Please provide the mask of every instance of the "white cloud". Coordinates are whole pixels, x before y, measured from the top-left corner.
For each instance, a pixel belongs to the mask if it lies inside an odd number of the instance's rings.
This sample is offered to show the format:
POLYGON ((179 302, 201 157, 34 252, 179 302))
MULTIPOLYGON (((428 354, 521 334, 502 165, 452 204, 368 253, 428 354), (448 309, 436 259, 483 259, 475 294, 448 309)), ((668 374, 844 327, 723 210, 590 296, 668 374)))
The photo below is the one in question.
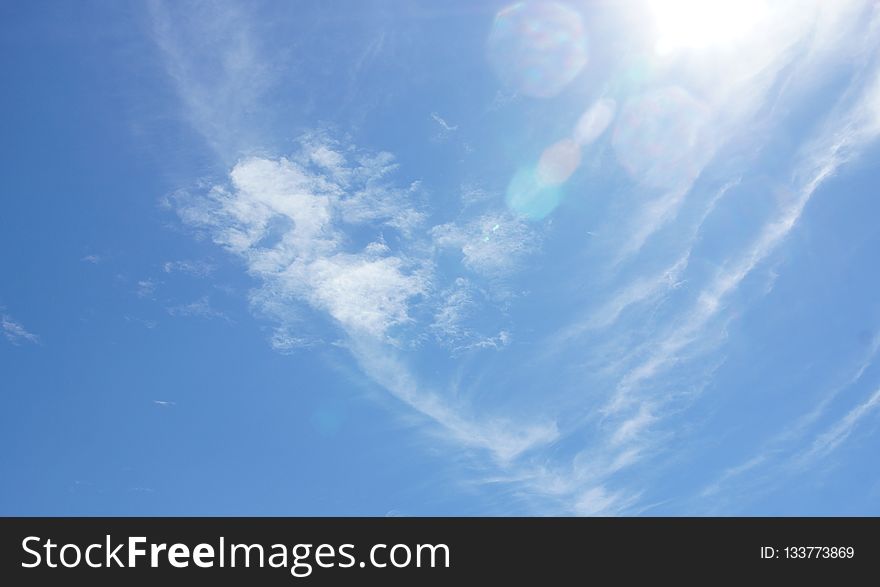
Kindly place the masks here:
POLYGON ((524 257, 538 249, 539 237, 533 228, 523 220, 506 213, 487 213, 475 219, 459 223, 455 222, 435 226, 431 231, 434 243, 440 249, 451 248, 460 252, 464 266, 476 273, 488 276, 499 276, 517 269, 524 257))
POLYGON ((490 192, 476 184, 463 184, 460 189, 460 197, 463 207, 466 208, 487 203, 495 196, 490 192))
POLYGON ((243 6, 231 2, 185 3, 186 10, 181 10, 179 3, 152 0, 148 5, 151 13, 154 39, 161 52, 169 75, 174 82, 190 123, 220 158, 227 162, 252 149, 262 147, 267 124, 257 114, 267 111, 261 105, 266 94, 275 84, 273 69, 261 48, 260 35, 243 6))
POLYGON ((461 277, 456 279, 454 285, 440 295, 442 300, 435 311, 431 327, 441 340, 456 341, 469 336, 469 330, 465 327, 464 323, 476 304, 474 298, 473 288, 467 279, 461 277))
POLYGON ((39 344, 40 340, 38 336, 30 332, 21 324, 7 314, 2 314, 0 317, 0 329, 2 329, 4 335, 9 342, 15 345, 25 342, 35 344, 39 344))
POLYGON ((573 510, 577 515, 588 516, 608 516, 622 513, 632 502, 632 500, 628 500, 620 494, 610 493, 603 487, 599 486, 584 490, 576 499, 573 510))
POLYGON ((442 129, 445 132, 453 132, 458 129, 458 125, 451 125, 439 115, 435 112, 432 112, 430 116, 442 129))
POLYGON ((638 278, 616 293, 614 297, 594 312, 585 323, 569 334, 578 334, 577 330, 605 328, 614 324, 625 310, 637 304, 648 301, 655 300, 664 293, 679 286, 684 272, 687 267, 691 251, 688 251, 671 265, 663 270, 659 274, 646 278, 638 278))
POLYGON ((366 374, 403 402, 441 426, 446 437, 466 446, 487 450, 498 464, 508 465, 526 452, 553 442, 559 437, 559 431, 554 421, 526 423, 487 415, 464 416, 470 411, 465 407, 455 406, 451 399, 425 390, 417 379, 387 347, 376 344, 375 339, 351 338, 350 349, 366 374))
MULTIPOLYGON (((700 492, 700 497, 713 497, 737 484, 740 478, 747 474, 752 474, 754 478, 750 480, 752 486, 765 485, 773 479, 778 482, 780 472, 791 473, 803 468, 817 459, 826 456, 843 441, 858 419, 866 414, 858 407, 851 410, 849 415, 823 433, 816 435, 809 450, 798 452, 803 445, 806 437, 844 391, 850 390, 861 381, 867 370, 873 365, 880 350, 880 335, 876 335, 866 353, 858 362, 852 374, 841 384, 822 394, 814 407, 777 433, 754 454, 743 462, 725 469, 719 477, 700 492), (760 475, 761 469, 772 469, 772 475, 760 475), (849 422, 849 428, 843 423, 849 422)), ((870 399, 861 406, 872 406, 870 399)))
POLYGON ((819 458, 825 457, 837 448, 852 432, 859 422, 868 416, 880 406, 880 389, 877 389, 863 402, 852 409, 843 417, 827 430, 816 438, 808 450, 798 459, 798 463, 804 466, 819 458))
POLYGON ((493 335, 489 336, 480 331, 473 323, 475 318, 491 305, 486 292, 464 277, 460 277, 455 280, 454 284, 439 293, 433 312, 433 320, 429 328, 439 343, 451 349, 454 356, 468 351, 482 349, 500 349, 505 347, 512 341, 512 333, 504 328, 493 335))
POLYGON ((162 266, 164 273, 170 273, 179 272, 189 274, 198 277, 205 277, 213 273, 216 269, 215 265, 204 261, 192 260, 181 260, 177 261, 167 261, 162 266))
POLYGON ((297 350, 311 347, 315 345, 315 340, 307 337, 293 335, 289 327, 282 326, 275 328, 269 342, 272 348, 276 351, 282 354, 290 354, 297 350))
POLYGON ((179 317, 196 317, 208 319, 221 319, 227 321, 232 321, 224 313, 216 309, 211 305, 210 300, 207 296, 203 297, 190 303, 174 306, 167 308, 168 315, 179 317))
POLYGON ((157 285, 155 281, 151 279, 145 279, 137 281, 135 293, 139 297, 146 298, 150 298, 154 295, 157 285))
POLYGON ((293 266, 288 278, 308 280, 310 290, 305 295, 313 306, 325 310, 348 331, 366 333, 380 338, 393 326, 409 321, 408 304, 412 298, 426 293, 430 283, 424 273, 408 271, 403 260, 393 256, 376 259, 366 259, 361 255, 341 254, 317 259, 302 270, 293 266))
POLYGON ((206 198, 182 199, 179 210, 183 219, 209 228, 215 240, 247 261, 249 272, 265 281, 260 303, 265 305, 275 298, 297 299, 329 314, 344 330, 384 337, 389 329, 409 321, 408 307, 413 298, 425 294, 430 286, 430 273, 424 262, 392 254, 384 240, 372 241, 359 250, 353 248, 344 224, 355 224, 398 229, 405 238, 420 215, 407 196, 412 192, 381 183, 395 166, 387 154, 371 157, 358 154, 351 165, 343 156, 332 156, 329 146, 307 143, 293 159, 249 158, 238 163, 230 172, 231 185, 214 187, 206 198), (321 164, 317 170, 301 163, 314 160, 314 152, 321 164))
POLYGON ((404 190, 377 185, 371 180, 366 186, 342 199, 339 204, 342 217, 344 221, 353 224, 380 221, 408 236, 425 222, 425 215, 410 203, 419 196, 420 185, 415 181, 408 189, 404 190))
POLYGON ((434 136, 434 140, 439 141, 443 141, 458 130, 458 125, 452 125, 450 124, 436 112, 432 112, 429 117, 438 125, 439 129, 434 136))
POLYGON ((143 319, 135 316, 125 315, 124 320, 129 323, 134 323, 139 324, 144 327, 150 330, 154 329, 159 325, 155 320, 143 319))
POLYGON ((495 336, 476 338, 478 339, 459 345, 453 349, 456 353, 466 351, 481 349, 492 349, 497 350, 505 347, 509 345, 512 339, 511 333, 506 330, 501 330, 495 336))

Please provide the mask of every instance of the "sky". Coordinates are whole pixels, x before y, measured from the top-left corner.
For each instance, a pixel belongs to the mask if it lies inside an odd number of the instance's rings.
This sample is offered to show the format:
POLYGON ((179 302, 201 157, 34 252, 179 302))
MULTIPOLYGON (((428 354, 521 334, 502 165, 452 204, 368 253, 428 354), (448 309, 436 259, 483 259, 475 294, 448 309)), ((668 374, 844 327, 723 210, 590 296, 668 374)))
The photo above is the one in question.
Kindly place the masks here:
POLYGON ((880 230, 880 148, 880 6, 867 0, 656 0, 536 2, 370 0, 322 2, 4 2, 0 7, 2 213, 0 217, 0 515, 527 515, 880 515, 880 230))

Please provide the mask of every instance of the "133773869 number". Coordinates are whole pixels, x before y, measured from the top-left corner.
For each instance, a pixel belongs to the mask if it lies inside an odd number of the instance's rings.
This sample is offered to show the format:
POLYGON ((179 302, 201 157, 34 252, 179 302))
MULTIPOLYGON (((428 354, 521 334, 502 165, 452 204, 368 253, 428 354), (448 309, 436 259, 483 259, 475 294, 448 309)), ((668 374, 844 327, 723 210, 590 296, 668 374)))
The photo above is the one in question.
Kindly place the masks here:
POLYGON ((781 549, 781 553, 785 558, 794 559, 810 558, 823 559, 849 559, 853 558, 855 554, 854 547, 850 546, 787 546, 781 549))

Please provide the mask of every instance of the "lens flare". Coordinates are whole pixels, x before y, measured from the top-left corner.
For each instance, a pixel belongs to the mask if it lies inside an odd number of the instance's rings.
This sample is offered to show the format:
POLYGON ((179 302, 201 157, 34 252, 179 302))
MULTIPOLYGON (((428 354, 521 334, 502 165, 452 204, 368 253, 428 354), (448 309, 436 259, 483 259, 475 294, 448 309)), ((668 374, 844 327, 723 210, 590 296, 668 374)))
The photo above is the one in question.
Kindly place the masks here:
POLYGON ((587 145, 597 139, 606 129, 614 117, 616 106, 615 100, 610 99, 600 99, 583 114, 576 125, 573 135, 574 141, 580 145, 587 145))
POLYGON ((711 150, 712 144, 708 132, 708 109, 684 90, 678 87, 667 87, 633 98, 625 104, 617 120, 612 138, 612 146, 618 160, 633 178, 653 187, 670 188, 693 180, 699 172, 711 150))
POLYGON ((526 95, 536 97, 551 97, 557 94, 575 78, 587 62, 587 43, 581 16, 572 9, 554 2, 521 2, 505 8, 496 15, 489 37, 487 50, 489 62, 502 82, 511 86, 526 95))
POLYGON ((574 172, 580 164, 581 156, 580 146, 573 139, 563 139, 544 150, 539 160, 536 172, 539 181, 550 186, 556 186, 565 182, 574 172))
POLYGON ((514 175, 509 184, 506 193, 506 201, 509 208, 516 214, 531 220, 539 220, 544 218, 554 210, 562 199, 563 193, 559 186, 546 183, 539 176, 535 167, 527 167, 521 169, 514 175))

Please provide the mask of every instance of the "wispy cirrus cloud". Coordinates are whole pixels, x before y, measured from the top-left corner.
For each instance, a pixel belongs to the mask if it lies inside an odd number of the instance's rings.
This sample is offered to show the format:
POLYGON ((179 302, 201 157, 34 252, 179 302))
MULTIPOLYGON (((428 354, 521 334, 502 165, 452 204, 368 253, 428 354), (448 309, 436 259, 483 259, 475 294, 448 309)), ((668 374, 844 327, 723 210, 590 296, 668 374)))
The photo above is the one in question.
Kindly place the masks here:
POLYGON ((156 291, 158 285, 156 281, 150 278, 139 280, 136 284, 135 292, 138 297, 145 298, 152 298, 156 291))
POLYGON ((807 466, 814 460, 827 456, 844 442, 858 424, 873 413, 880 405, 880 389, 877 389, 865 400, 853 408, 844 416, 827 430, 815 438, 810 446, 798 459, 797 463, 801 466, 807 466))
POLYGON ((824 430, 817 430, 827 418, 834 404, 844 394, 851 394, 858 389, 866 373, 875 363, 880 350, 880 336, 875 336, 864 355, 857 362, 852 372, 843 382, 820 394, 817 401, 810 410, 801 415, 761 445, 760 449, 742 462, 724 469, 714 480, 699 491, 698 498, 702 500, 710 499, 717 500, 719 495, 723 494, 741 501, 746 498, 745 489, 752 493, 765 492, 771 487, 781 482, 780 474, 790 477, 810 468, 840 445, 856 426, 876 405, 875 393, 836 422, 827 425, 824 430))
POLYGON ((471 271, 490 276, 499 276, 517 269, 525 257, 537 250, 539 243, 539 233, 524 220, 506 212, 491 212, 469 220, 442 224, 432 228, 431 233, 434 244, 441 249, 452 249, 460 254, 462 264, 471 271))
POLYGON ((551 421, 526 422, 506 419, 490 414, 475 414, 465 406, 459 405, 445 394, 427 391, 425 387, 389 349, 376 344, 374 339, 352 338, 348 346, 366 374, 407 405, 440 425, 444 440, 487 451, 498 465, 511 466, 513 460, 536 448, 550 444, 558 438, 559 433, 555 423, 551 421))
POLYGON ((432 112, 430 115, 431 120, 436 123, 439 129, 434 135, 434 139, 440 141, 446 140, 450 135, 458 130, 458 125, 453 125, 448 122, 436 112, 432 112))
MULTIPOLYGON (((681 401, 682 393, 670 394, 670 387, 684 387, 675 370, 686 372, 696 359, 705 363, 706 353, 723 341, 723 325, 732 318, 727 310, 730 300, 750 274, 771 256, 796 226, 809 202, 826 182, 876 138, 880 129, 880 117, 877 105, 880 101, 880 69, 870 60, 813 138, 805 143, 794 166, 790 199, 782 203, 774 215, 770 216, 755 237, 719 267, 718 271, 693 294, 691 303, 658 328, 656 335, 641 345, 643 355, 621 372, 603 409, 609 436, 606 446, 599 450, 621 456, 634 449, 644 453, 645 446, 654 447, 659 438, 651 439, 650 427, 662 421, 665 406, 681 401)), ((816 441, 815 448, 807 454, 813 456, 832 449, 845 438, 852 426, 873 409, 876 400, 873 396, 857 407, 816 441)), ((759 456, 730 473, 736 475, 764 462, 764 457, 759 456)), ((688 403, 694 400, 693 394, 686 394, 688 403)))
POLYGON ((452 132, 458 130, 458 125, 451 125, 436 112, 431 112, 431 119, 435 121, 445 132, 452 132))
POLYGON ((212 305, 208 296, 204 296, 192 302, 171 306, 167 308, 168 315, 178 317, 196 317, 206 319, 220 319, 231 323, 231 319, 226 314, 216 308, 212 305))
MULTIPOLYGON (((704 352, 709 340, 704 334, 705 329, 724 309, 727 301, 749 274, 772 254, 796 225, 809 201, 824 183, 834 177, 839 168, 857 155, 861 149, 875 138, 880 130, 880 118, 877 104, 880 99, 880 70, 871 65, 866 83, 861 81, 844 96, 836 112, 831 115, 818 135, 803 148, 800 162, 796 165, 792 199, 764 224, 757 237, 748 244, 742 252, 731 257, 714 277, 698 292, 690 309, 666 331, 649 343, 650 350, 645 359, 634 365, 622 375, 606 408, 610 413, 631 412, 633 405, 638 406, 646 383, 686 359, 683 354, 688 347, 699 344, 704 352)), ((620 426, 627 426, 640 416, 629 415, 620 426)))
POLYGON ((215 265, 206 261, 192 260, 179 260, 177 261, 168 261, 162 264, 162 268, 165 273, 183 273, 199 277, 206 277, 212 274, 216 269, 215 265))
MULTIPOLYGON (((8 314, 2 313, 0 316, 0 327, 6 339, 15 346, 23 343, 40 344, 40 337, 29 331, 20 323, 8 314)), ((2 311, 3 307, 0 307, 0 311, 2 311)))
POLYGON ((184 4, 153 0, 148 3, 152 19, 153 37, 161 53, 169 75, 175 84, 188 120, 224 163, 232 161, 244 150, 263 147, 267 129, 266 122, 257 116, 266 94, 273 86, 277 78, 261 54, 260 35, 254 31, 255 23, 249 16, 247 6, 235 2, 223 1, 215 3, 188 2, 184 4))

